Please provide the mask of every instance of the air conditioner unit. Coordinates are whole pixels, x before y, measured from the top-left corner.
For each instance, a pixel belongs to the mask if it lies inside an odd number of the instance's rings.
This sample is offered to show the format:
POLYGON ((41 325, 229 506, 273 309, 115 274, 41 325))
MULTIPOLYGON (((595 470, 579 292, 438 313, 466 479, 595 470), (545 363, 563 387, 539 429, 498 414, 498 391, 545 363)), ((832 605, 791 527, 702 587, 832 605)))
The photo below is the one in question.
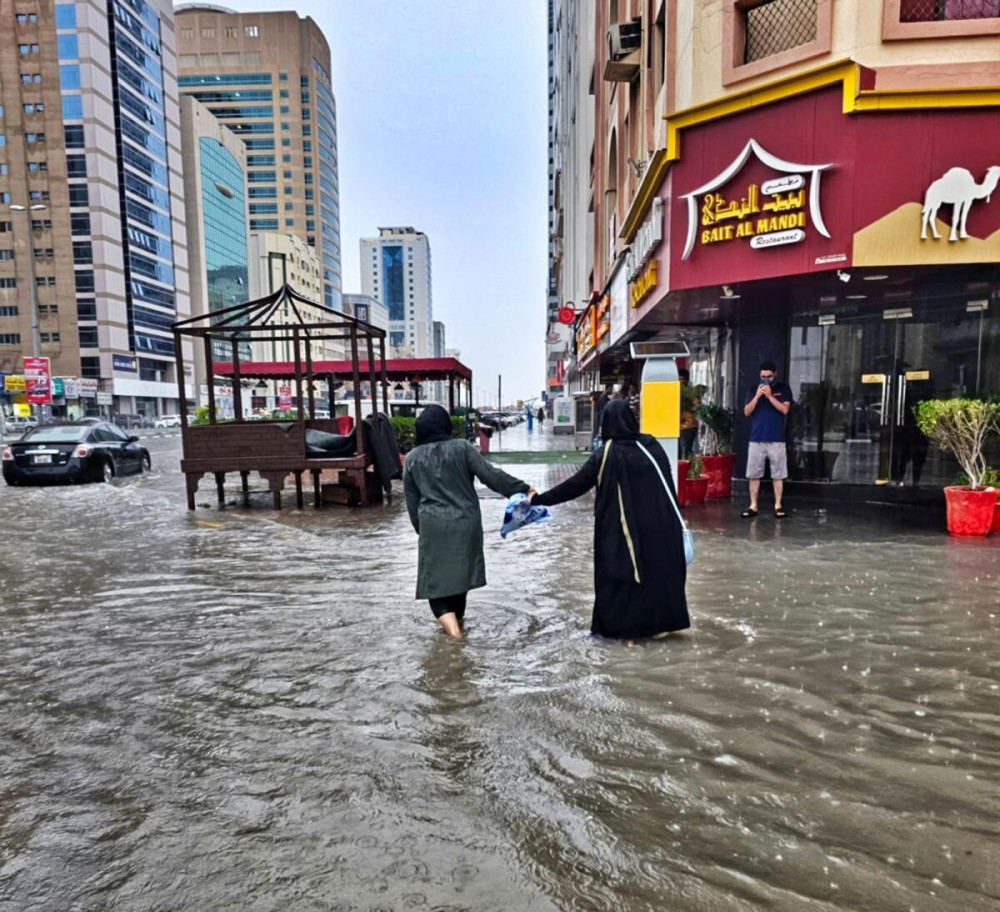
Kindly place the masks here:
POLYGON ((629 22, 612 25, 608 31, 609 59, 618 60, 641 48, 642 28, 641 18, 637 18, 629 22))

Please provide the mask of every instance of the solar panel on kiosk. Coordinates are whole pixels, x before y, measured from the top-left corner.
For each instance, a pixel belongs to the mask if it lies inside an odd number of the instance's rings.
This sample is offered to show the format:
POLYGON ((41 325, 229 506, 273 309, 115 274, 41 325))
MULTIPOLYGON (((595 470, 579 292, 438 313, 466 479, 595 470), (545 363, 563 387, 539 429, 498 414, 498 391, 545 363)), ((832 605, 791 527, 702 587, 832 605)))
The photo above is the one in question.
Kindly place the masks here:
POLYGON ((631 343, 631 351, 633 359, 641 359, 659 357, 687 357, 690 353, 687 345, 684 341, 677 340, 673 341, 657 341, 637 342, 631 343))

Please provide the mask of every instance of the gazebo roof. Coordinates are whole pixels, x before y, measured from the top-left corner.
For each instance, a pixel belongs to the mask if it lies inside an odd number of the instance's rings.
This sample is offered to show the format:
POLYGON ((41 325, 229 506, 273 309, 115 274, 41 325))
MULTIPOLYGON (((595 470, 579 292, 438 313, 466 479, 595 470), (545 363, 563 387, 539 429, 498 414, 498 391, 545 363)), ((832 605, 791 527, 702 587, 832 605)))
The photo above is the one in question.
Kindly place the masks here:
POLYGON ((355 335, 361 338, 384 339, 386 334, 384 330, 307 298, 287 284, 270 295, 251 301, 187 318, 174 323, 171 328, 176 334, 210 338, 231 343, 238 336, 240 341, 263 341, 267 339, 288 339, 297 334, 303 340, 345 339, 355 335), (303 304, 308 306, 313 314, 319 313, 320 320, 306 321, 300 308, 303 304))

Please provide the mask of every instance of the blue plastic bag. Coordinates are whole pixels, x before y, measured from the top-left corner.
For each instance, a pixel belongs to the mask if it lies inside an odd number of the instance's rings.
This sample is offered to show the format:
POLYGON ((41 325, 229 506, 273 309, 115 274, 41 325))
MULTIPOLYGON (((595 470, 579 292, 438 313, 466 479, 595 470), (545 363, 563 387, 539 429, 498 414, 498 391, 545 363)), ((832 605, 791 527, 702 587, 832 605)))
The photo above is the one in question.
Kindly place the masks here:
POLYGON ((508 534, 528 524, 547 521, 552 517, 548 508, 543 506, 532 506, 525 494, 516 494, 509 498, 505 511, 504 518, 500 534, 505 539, 508 534))

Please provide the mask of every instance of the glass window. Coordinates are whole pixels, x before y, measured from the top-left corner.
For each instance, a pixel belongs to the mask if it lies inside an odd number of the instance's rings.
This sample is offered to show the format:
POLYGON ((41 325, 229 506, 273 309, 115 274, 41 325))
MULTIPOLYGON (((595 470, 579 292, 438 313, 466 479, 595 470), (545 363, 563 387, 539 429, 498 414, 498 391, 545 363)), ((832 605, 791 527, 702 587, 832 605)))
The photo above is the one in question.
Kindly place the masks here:
POLYGON ((258 38, 258 26, 254 25, 249 25, 244 27, 244 33, 246 37, 253 38, 258 38))
POLYGON ((88 188, 86 184, 72 184, 68 186, 69 196, 69 201, 71 206, 89 206, 89 199, 88 188))
POLYGON ((65 145, 67 149, 73 149, 84 148, 84 129, 82 125, 69 125, 65 127, 65 145))
POLYGON ((83 118, 82 103, 82 96, 75 94, 67 94, 62 97, 63 118, 67 120, 78 120, 83 118))
POLYGON ((57 39, 58 55, 61 60, 73 60, 79 58, 78 40, 75 34, 69 35, 59 35, 57 39))
POLYGON ((64 91, 79 90, 81 87, 80 66, 76 64, 64 64, 60 66, 60 83, 61 87, 64 91))

